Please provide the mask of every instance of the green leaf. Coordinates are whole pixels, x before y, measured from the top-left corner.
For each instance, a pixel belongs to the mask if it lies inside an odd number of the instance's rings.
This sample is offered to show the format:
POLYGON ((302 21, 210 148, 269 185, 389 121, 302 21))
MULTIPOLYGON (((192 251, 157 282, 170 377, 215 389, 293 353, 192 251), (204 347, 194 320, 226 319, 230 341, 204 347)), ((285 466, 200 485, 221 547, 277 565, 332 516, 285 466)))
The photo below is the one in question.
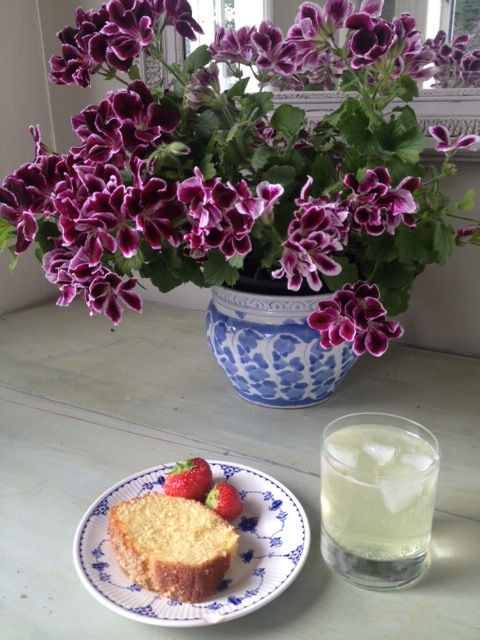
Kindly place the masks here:
POLYGON ((457 209, 464 211, 471 211, 475 205, 476 197, 475 191, 473 189, 469 189, 464 196, 457 205, 457 209))
POLYGON ((413 108, 408 105, 405 105, 401 107, 394 109, 394 112, 399 113, 398 120, 406 131, 415 128, 418 130, 420 130, 418 121, 417 116, 413 108))
POLYGON ((395 260, 398 256, 398 251, 395 242, 395 238, 389 234, 384 234, 380 236, 368 236, 365 254, 366 259, 374 263, 389 262, 395 260))
MULTIPOLYGON (((275 230, 272 226, 266 226, 258 219, 253 228, 252 238, 253 244, 253 253, 255 260, 263 269, 270 269, 277 265, 278 259, 282 252, 281 243, 280 239, 275 230)), ((274 213, 276 218, 277 212, 274 213)))
POLYGON ((409 228, 403 225, 397 227, 394 239, 400 262, 406 264, 420 262, 429 262, 429 258, 432 248, 432 243, 433 225, 429 222, 419 223, 414 228, 409 228))
POLYGON ((417 97, 419 93, 418 85, 410 76, 406 75, 401 75, 394 83, 393 92, 397 97, 405 102, 409 102, 413 100, 413 98, 417 97))
POLYGON ((259 146, 254 152, 251 159, 251 164, 254 169, 260 169, 264 168, 269 161, 275 154, 275 149, 265 146, 259 146))
POLYGON ((211 61, 212 55, 209 51, 207 45, 201 45, 195 49, 192 53, 188 55, 184 62, 184 69, 189 75, 200 69, 204 67, 211 61))
MULTIPOLYGON (((333 164, 331 159, 328 155, 318 154, 309 168, 309 174, 313 177, 314 185, 322 191, 332 184, 335 180, 333 164)), ((335 187, 335 191, 341 190, 341 187, 335 187)))
POLYGON ((219 143, 221 147, 221 155, 218 167, 217 175, 221 175, 225 179, 236 181, 240 178, 239 168, 239 149, 245 142, 244 136, 240 136, 241 130, 238 130, 236 136, 227 142, 219 143))
POLYGON ((273 94, 268 91, 260 91, 256 93, 247 93, 241 96, 234 96, 233 101, 227 102, 227 106, 234 107, 229 119, 225 121, 226 128, 231 126, 231 117, 238 121, 239 117, 238 110, 241 114, 240 119, 247 124, 251 125, 258 120, 270 114, 273 109, 273 102, 272 98, 273 94))
POLYGON ((200 114, 197 120, 195 127, 196 132, 200 138, 210 138, 215 132, 219 126, 220 122, 217 116, 213 110, 209 109, 200 114))
POLYGON ((205 154, 200 160, 198 166, 202 174, 206 180, 216 177, 216 168, 212 160, 212 154, 205 154))
POLYGON ((365 78, 365 70, 357 71, 346 70, 342 74, 340 84, 340 89, 345 92, 358 90, 358 77, 360 78, 360 82, 363 83, 366 81, 361 77, 365 78))
POLYGON ((391 118, 376 128, 375 135, 382 148, 398 156, 402 162, 414 164, 418 163, 420 159, 420 154, 424 149, 426 140, 418 125, 415 114, 410 107, 405 106, 400 110, 395 110, 401 114, 391 118))
MULTIPOLYGON (((9 272, 12 274, 17 265, 19 256, 17 256, 19 255, 14 253, 14 251, 13 247, 9 247, 11 254, 11 260, 9 266, 9 272)), ((37 256, 40 262, 41 260, 41 256, 37 256)))
POLYGON ((158 100, 161 105, 166 108, 169 112, 173 113, 179 117, 182 116, 182 112, 180 108, 178 103, 168 95, 164 94, 161 94, 158 100))
POLYGON ((229 263, 220 251, 210 251, 207 259, 204 265, 204 273, 205 283, 210 286, 217 285, 217 286, 226 285, 234 285, 238 278, 238 269, 229 263))
POLYGON ((397 145, 393 151, 405 162, 410 163, 418 163, 420 160, 420 155, 425 146, 425 138, 421 132, 412 131, 410 137, 406 132, 403 138, 397 145))
POLYGON ((239 103, 244 111, 247 118, 250 118, 256 120, 267 115, 272 111, 274 106, 272 98, 274 94, 264 91, 266 92, 259 92, 246 94, 242 97, 238 99, 239 103))
POLYGON ((16 232, 15 227, 6 220, 0 216, 0 252, 3 250, 8 242, 16 237, 16 232))
POLYGON ((434 249, 437 256, 437 262, 440 264, 444 264, 447 258, 451 256, 455 247, 455 233, 452 227, 444 223, 436 224, 433 239, 434 249))
POLYGON ((48 220, 43 220, 40 224, 35 239, 39 247, 40 251, 44 254, 49 251, 52 250, 53 246, 51 240, 52 236, 54 238, 60 235, 59 229, 55 223, 48 220))
POLYGON ((324 118, 326 122, 337 128, 349 147, 361 149, 363 153, 367 153, 375 147, 375 140, 370 127, 370 121, 358 100, 348 97, 334 113, 324 118))
POLYGON ((163 261, 158 261, 148 269, 145 275, 160 292, 166 293, 174 289, 183 283, 181 279, 172 274, 166 265, 161 263, 163 261))
POLYGON ((128 73, 129 80, 132 81, 141 79, 141 76, 140 71, 138 65, 134 64, 129 70, 128 73))
POLYGON ((342 271, 336 276, 330 276, 322 275, 322 278, 330 291, 335 291, 341 289, 346 283, 355 283, 359 277, 357 266, 349 262, 348 259, 342 256, 338 257, 333 256, 336 261, 342 266, 342 271))
POLYGON ((238 96, 244 96, 246 88, 249 82, 250 77, 246 77, 241 79, 226 91, 226 95, 228 99, 231 99, 238 96))
POLYGON ((381 266, 376 273, 376 281, 382 289, 388 289, 395 288, 408 290, 412 285, 416 272, 408 266, 397 261, 392 261, 381 266))
POLYGON ((414 175, 420 177, 422 176, 422 171, 419 167, 419 165, 406 162, 396 155, 391 155, 382 150, 380 150, 379 156, 372 156, 372 161, 378 166, 385 166, 389 172, 391 177, 391 182, 394 186, 398 185, 401 180, 408 176, 414 175))
POLYGON ((305 112, 301 109, 288 104, 281 104, 272 115, 271 122, 272 127, 290 137, 294 135, 305 125, 306 121, 305 112))
POLYGON ((140 271, 141 276, 145 277, 151 280, 152 284, 164 293, 170 291, 185 282, 193 282, 199 286, 203 286, 203 277, 199 265, 194 261, 172 247, 163 247, 160 253, 151 251, 151 255, 146 251, 146 259, 151 261, 144 265, 140 271))
POLYGON ((242 136, 244 128, 244 124, 243 123, 239 123, 237 122, 232 125, 229 130, 226 139, 228 143, 238 137, 242 136))
POLYGON ((408 310, 410 295, 407 290, 391 288, 381 292, 381 301, 386 310, 388 315, 394 317, 408 310))
POLYGON ((369 119, 364 113, 357 113, 341 121, 340 125, 342 134, 348 145, 362 149, 367 153, 374 147, 375 139, 369 127, 369 119))
POLYGON ((284 187, 288 187, 289 185, 294 183, 297 173, 295 167, 288 165, 275 165, 267 170, 263 175, 263 179, 273 184, 277 183, 281 183, 284 187))
POLYGON ((152 284, 160 291, 164 293, 168 292, 180 285, 183 282, 179 275, 179 273, 172 269, 171 263, 162 253, 157 256, 154 262, 152 262, 144 266, 140 271, 141 275, 151 280, 152 284))
POLYGON ((114 79, 117 73, 117 71, 115 68, 109 67, 105 70, 105 72, 103 76, 104 80, 107 81, 114 79))
POLYGON ((228 264, 237 269, 241 269, 243 267, 244 261, 244 257, 243 255, 235 254, 235 255, 228 259, 228 264))
POLYGON ((139 271, 142 267, 144 261, 144 257, 141 251, 142 250, 138 250, 136 255, 129 258, 125 258, 121 252, 117 250, 114 256, 114 264, 116 269, 118 273, 125 275, 131 275, 133 271, 139 271))
POLYGON ((347 118, 351 115, 359 108, 359 104, 357 100, 353 98, 346 98, 337 109, 328 115, 323 118, 324 122, 334 127, 339 127, 340 121, 347 118))
POLYGON ((182 256, 182 262, 180 272, 180 276, 183 283, 191 282, 199 287, 205 287, 205 282, 202 268, 196 261, 188 257, 182 256))

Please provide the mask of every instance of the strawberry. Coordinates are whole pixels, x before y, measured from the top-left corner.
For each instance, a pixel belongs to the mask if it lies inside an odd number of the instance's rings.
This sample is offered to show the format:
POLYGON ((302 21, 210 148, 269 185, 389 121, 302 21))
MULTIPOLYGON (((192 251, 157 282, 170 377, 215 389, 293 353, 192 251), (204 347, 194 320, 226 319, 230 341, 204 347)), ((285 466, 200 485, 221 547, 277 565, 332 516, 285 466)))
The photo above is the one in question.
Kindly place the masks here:
POLYGON ((242 500, 238 491, 234 486, 226 482, 219 482, 210 491, 206 497, 205 504, 226 520, 231 521, 240 515, 243 509, 242 500))
POLYGON ((163 486, 165 494, 174 497, 180 497, 199 501, 203 501, 206 495, 211 489, 213 480, 212 471, 210 466, 207 461, 202 458, 196 457, 177 463, 174 467, 167 475, 163 486))

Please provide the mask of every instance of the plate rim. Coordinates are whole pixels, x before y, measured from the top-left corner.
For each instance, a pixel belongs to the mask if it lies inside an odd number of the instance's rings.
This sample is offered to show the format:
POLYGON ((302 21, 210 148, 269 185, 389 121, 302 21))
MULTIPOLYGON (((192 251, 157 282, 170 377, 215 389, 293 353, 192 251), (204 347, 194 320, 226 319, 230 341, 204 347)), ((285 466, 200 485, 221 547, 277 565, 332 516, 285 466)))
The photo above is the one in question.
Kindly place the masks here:
POLYGON ((211 620, 208 616, 184 620, 151 618, 134 613, 112 601, 98 590, 86 574, 82 565, 80 546, 86 525, 96 507, 121 487, 144 475, 171 468, 177 462, 170 462, 158 464, 131 474, 120 480, 101 493, 88 507, 76 528, 73 540, 73 561, 78 577, 85 588, 98 602, 117 614, 134 621, 155 626, 173 627, 182 628, 187 627, 206 626, 231 621, 249 614, 267 605, 279 596, 293 583, 300 573, 308 557, 311 544, 311 532, 309 520, 302 504, 291 490, 271 475, 250 466, 228 460, 206 459, 210 465, 220 465, 233 467, 243 471, 255 474, 275 485, 288 496, 295 506, 303 523, 304 533, 304 542, 301 556, 291 573, 284 582, 279 585, 263 598, 240 610, 235 610, 216 615, 212 613, 211 620))

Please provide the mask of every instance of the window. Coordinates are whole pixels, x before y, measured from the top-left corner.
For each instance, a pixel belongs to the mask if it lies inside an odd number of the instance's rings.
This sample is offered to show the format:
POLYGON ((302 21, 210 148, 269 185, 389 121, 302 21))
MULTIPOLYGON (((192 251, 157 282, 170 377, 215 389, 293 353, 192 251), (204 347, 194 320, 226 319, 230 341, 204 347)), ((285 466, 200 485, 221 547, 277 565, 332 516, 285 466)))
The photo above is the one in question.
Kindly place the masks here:
POLYGON ((471 39, 467 46, 467 50, 471 50, 480 48, 480 0, 450 0, 452 16, 452 34, 463 33, 470 33, 471 39))
POLYGON ((217 26, 228 26, 236 28, 246 25, 252 26, 257 25, 264 19, 271 19, 270 0, 259 0, 255 1, 237 0, 189 0, 192 7, 192 11, 193 15, 204 31, 204 35, 199 40, 200 44, 210 44, 213 40, 215 30, 217 26))
MULTIPOLYGON (((237 28, 244 26, 258 26, 263 20, 271 20, 271 0, 259 0, 255 2, 251 0, 189 0, 192 7, 192 14, 204 31, 204 35, 199 37, 195 42, 186 42, 186 50, 187 54, 201 44, 210 44, 214 39, 215 30, 219 26, 237 28)), ((225 66, 221 65, 222 85, 228 88, 233 82, 225 66)))

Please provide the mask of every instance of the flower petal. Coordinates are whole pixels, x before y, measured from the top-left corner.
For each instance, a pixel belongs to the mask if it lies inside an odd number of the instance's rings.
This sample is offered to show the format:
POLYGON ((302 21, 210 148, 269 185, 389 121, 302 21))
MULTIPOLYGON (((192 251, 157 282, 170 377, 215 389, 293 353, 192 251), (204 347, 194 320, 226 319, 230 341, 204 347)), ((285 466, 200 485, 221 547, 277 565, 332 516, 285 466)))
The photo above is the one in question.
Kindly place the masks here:
POLYGON ((446 145, 450 145, 450 138, 448 130, 442 125, 437 124, 433 126, 429 127, 429 131, 430 135, 440 142, 446 145))
POLYGON ((474 146, 480 142, 480 136, 472 134, 468 135, 461 136, 458 140, 456 144, 456 149, 463 148, 469 148, 474 146))

